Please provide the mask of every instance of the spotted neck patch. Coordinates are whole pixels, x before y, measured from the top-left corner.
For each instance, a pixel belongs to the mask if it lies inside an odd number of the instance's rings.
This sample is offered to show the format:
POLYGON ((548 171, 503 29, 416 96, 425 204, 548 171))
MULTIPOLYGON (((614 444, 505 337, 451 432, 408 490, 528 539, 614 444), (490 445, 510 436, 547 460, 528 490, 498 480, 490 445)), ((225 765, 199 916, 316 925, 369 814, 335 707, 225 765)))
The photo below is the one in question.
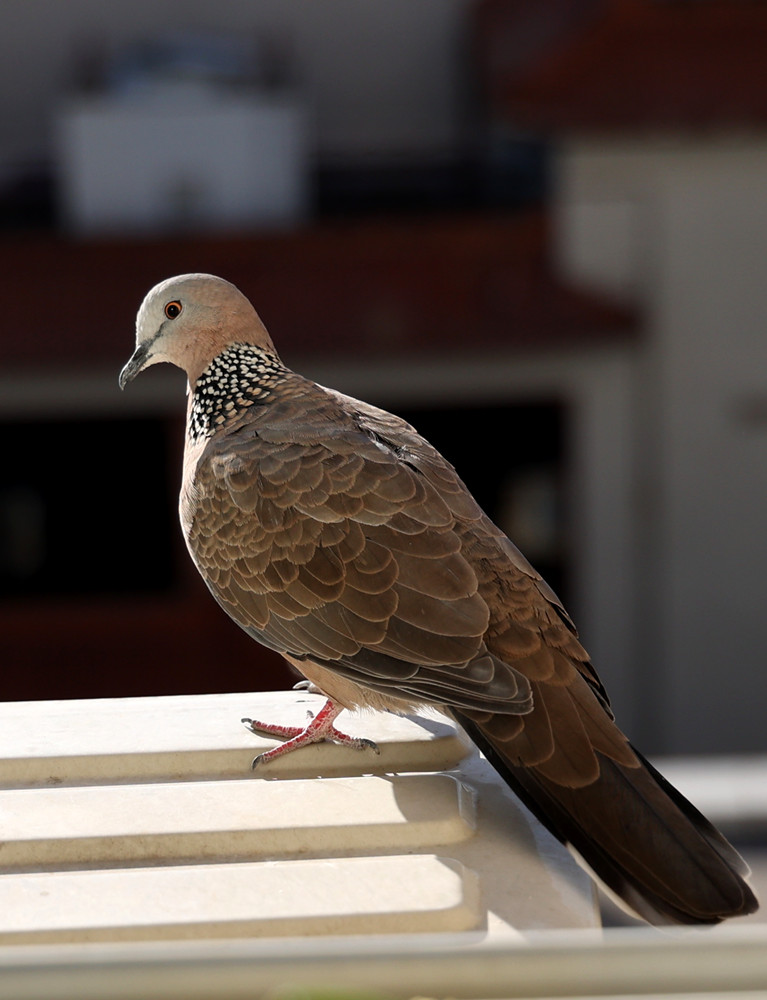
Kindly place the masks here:
POLYGON ((271 393, 275 385, 284 379, 289 372, 276 356, 252 345, 236 344, 230 346, 213 360, 196 381, 189 421, 189 434, 194 442, 210 436, 220 427, 228 423, 252 405, 264 403, 271 393))

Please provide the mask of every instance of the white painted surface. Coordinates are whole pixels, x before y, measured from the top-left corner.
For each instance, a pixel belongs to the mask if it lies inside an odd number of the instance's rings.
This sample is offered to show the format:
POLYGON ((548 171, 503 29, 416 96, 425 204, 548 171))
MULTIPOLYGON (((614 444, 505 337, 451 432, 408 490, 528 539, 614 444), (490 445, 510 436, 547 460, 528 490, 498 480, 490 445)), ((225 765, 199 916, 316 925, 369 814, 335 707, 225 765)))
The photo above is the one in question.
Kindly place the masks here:
POLYGON ((0 848, 0 867, 33 870, 62 866, 171 862, 191 857, 212 861, 318 854, 322 857, 340 852, 395 850, 403 852, 428 844, 441 845, 463 841, 474 833, 474 809, 470 794, 448 774, 395 776, 373 776, 297 781, 203 781, 0 791, 4 838, 0 848))
POLYGON ((0 878, 0 949, 11 944, 36 944, 62 942, 181 940, 187 938, 240 938, 461 931, 475 930, 481 922, 477 877, 459 863, 429 855, 387 857, 334 860, 304 860, 200 866, 180 866, 27 874, 0 878))
POLYGON ((515 938, 540 928, 598 926, 592 885, 563 848, 529 816, 493 770, 441 716, 401 718, 373 713, 340 718, 348 731, 375 738, 381 755, 328 744, 309 747, 250 771, 250 759, 277 741, 248 733, 239 721, 244 711, 283 724, 303 724, 309 705, 316 711, 324 700, 306 693, 287 692, 262 695, 245 694, 0 705, 0 871, 0 965, 10 944, 172 941, 195 939, 313 936, 465 933, 464 944, 515 938))
MULTIPOLYGON (((315 695, 293 692, 212 694, 204 697, 156 697, 0 704, 0 788, 87 785, 116 785, 126 783, 219 780, 246 776, 253 758, 276 744, 265 735, 255 735, 239 722, 244 713, 263 715, 262 721, 298 726, 305 724, 308 711, 323 703, 315 695)), ((283 778, 451 769, 467 754, 467 742, 446 719, 436 717, 419 721, 382 713, 367 713, 345 718, 348 733, 367 736, 377 742, 381 753, 361 752, 359 756, 331 743, 317 744, 309 755, 287 756, 269 764, 269 777, 283 778)))
MULTIPOLYGON (((112 1000, 151 996, 154 1000, 291 996, 316 991, 362 996, 372 992, 398 1000, 420 995, 463 998, 518 997, 696 997, 754 1000, 767 992, 767 938, 764 925, 739 922, 713 930, 662 934, 650 929, 595 932, 593 903, 586 880, 562 850, 515 803, 483 760, 472 754, 449 777, 432 772, 401 776, 401 780, 462 782, 477 800, 477 824, 472 836, 436 851, 427 842, 403 855, 398 850, 318 856, 199 863, 81 864, 72 870, 0 872, 0 995, 18 1000, 112 1000)), ((164 793, 218 787, 235 795, 238 786, 291 794, 295 811, 309 786, 320 814, 326 788, 363 789, 365 755, 337 747, 355 778, 261 780, 247 773, 249 756, 272 741, 254 738, 238 725, 241 712, 277 712, 285 722, 304 717, 307 695, 237 695, 0 705, 0 760, 7 760, 3 773, 18 779, 25 758, 63 762, 51 786, 0 792, 0 823, 9 816, 9 796, 59 795, 62 803, 81 794, 129 795, 141 788, 150 806, 131 810, 131 826, 160 822, 164 793), (230 748, 244 772, 215 782, 216 753, 230 748), (95 751, 106 772, 83 786, 78 757, 95 751), (158 784, 155 757, 175 761, 176 773, 158 784), (150 782, 109 785, 129 773, 139 781, 142 763, 149 766, 150 782), (207 762, 206 781, 198 781, 200 760, 207 762), (118 761, 137 756, 127 773, 118 761), (66 785, 71 764, 75 786, 66 785)), ((743 768, 740 762, 717 762, 711 782, 711 762, 665 761, 664 770, 715 815, 736 815, 765 783, 763 759, 743 768)), ((372 715, 345 719, 354 732, 359 724, 382 745, 382 757, 405 736, 437 744, 435 760, 455 753, 449 728, 435 721, 372 715)), ((316 746, 295 755, 314 772, 316 746)), ((56 831, 57 808, 46 810, 51 833, 56 831)), ((359 792, 374 812, 378 793, 359 792)), ((419 801, 424 811, 430 808, 429 791, 419 801)), ((392 798, 384 796, 384 809, 392 810, 392 798)), ((262 821, 254 811, 253 829, 262 821)))

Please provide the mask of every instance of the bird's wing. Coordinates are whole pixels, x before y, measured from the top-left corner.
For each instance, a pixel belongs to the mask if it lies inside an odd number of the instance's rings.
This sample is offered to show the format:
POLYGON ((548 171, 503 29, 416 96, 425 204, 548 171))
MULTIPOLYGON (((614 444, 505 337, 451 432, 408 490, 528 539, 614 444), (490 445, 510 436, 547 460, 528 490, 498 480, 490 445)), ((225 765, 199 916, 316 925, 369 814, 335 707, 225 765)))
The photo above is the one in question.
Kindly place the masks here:
POLYGON ((212 439, 195 469, 187 500, 194 510, 186 517, 190 550, 212 592, 230 615, 256 638, 279 652, 325 665, 360 684, 404 698, 510 714, 526 713, 533 706, 526 662, 552 629, 574 636, 538 575, 479 508, 452 467, 403 420, 306 382, 306 391, 252 410, 240 427, 212 439), (481 578, 494 576, 490 558, 504 564, 504 593, 497 598, 514 612, 521 607, 520 624, 491 622, 492 610, 481 578), (504 639, 501 657, 484 642, 487 631, 504 639), (483 540, 484 551, 469 551, 476 537, 483 540))

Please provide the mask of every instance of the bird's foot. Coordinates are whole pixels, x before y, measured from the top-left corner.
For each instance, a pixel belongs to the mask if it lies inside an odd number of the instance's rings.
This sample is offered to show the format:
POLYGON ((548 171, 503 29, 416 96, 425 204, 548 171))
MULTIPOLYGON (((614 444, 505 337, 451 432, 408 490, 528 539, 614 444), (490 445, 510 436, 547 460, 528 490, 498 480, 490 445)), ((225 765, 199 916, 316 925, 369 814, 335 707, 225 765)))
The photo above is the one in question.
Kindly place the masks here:
POLYGON ((292 690, 301 690, 309 692, 309 693, 322 694, 319 688, 317 688, 315 684, 307 679, 304 679, 294 684, 292 690))
POLYGON ((253 769, 278 757, 309 744, 325 741, 333 742, 359 750, 372 749, 377 755, 381 751, 373 741, 361 738, 352 737, 336 729, 333 723, 342 710, 342 706, 337 705, 329 699, 315 717, 309 712, 309 720, 305 728, 274 725, 247 718, 241 720, 253 733, 266 733, 287 741, 257 756, 251 764, 253 769))

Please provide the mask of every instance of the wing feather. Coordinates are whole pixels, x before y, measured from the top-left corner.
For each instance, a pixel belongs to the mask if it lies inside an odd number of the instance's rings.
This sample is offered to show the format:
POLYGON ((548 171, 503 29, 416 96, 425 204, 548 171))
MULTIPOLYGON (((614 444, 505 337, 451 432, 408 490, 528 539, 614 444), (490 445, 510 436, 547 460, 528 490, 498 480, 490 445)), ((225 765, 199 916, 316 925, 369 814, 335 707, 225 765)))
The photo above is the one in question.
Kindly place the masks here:
MULTIPOLYGON (((315 388, 315 395, 252 410, 243 426, 211 443, 196 466, 187 501, 194 507, 187 519, 189 547, 213 593, 234 618, 256 638, 296 660, 309 659, 372 688, 482 712, 503 713, 511 730, 524 733, 517 752, 544 761, 551 752, 548 711, 567 712, 567 704, 540 692, 545 684, 565 691, 582 669, 587 692, 596 687, 585 653, 533 568, 479 508, 452 467, 402 420, 363 404, 348 405, 344 396, 315 388), (536 685, 542 712, 528 717, 536 685)), ((596 720, 604 709, 596 702, 590 727, 600 733, 596 720)), ((600 745, 614 747, 603 733, 600 745)))

